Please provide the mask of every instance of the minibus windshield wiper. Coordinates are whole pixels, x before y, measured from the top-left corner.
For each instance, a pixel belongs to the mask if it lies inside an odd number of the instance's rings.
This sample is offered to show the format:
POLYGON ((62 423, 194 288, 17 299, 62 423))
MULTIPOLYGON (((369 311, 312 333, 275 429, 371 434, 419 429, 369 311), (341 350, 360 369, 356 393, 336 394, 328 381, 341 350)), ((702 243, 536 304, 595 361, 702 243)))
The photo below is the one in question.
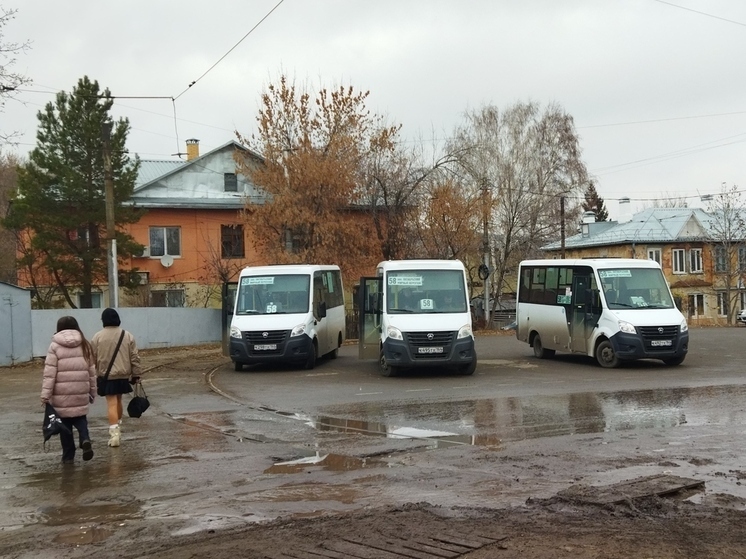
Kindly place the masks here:
POLYGON ((402 308, 391 308, 390 311, 395 312, 410 313, 414 313, 415 311, 410 309, 402 308))
POLYGON ((241 311, 238 313, 236 314, 258 314, 261 312, 257 310, 249 309, 251 310, 245 310, 241 311))

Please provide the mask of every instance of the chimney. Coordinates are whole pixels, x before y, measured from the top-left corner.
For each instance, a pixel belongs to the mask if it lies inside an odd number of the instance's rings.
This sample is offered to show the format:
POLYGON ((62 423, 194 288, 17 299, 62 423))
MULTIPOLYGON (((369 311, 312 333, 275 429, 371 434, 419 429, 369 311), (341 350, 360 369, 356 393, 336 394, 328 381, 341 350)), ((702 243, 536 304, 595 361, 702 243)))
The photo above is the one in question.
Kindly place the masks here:
POLYGON ((619 224, 630 222, 632 218, 632 213, 630 204, 630 200, 627 196, 619 199, 619 216, 617 220, 619 224))
POLYGON ((192 138, 186 140, 187 156, 187 161, 191 161, 199 157, 199 140, 192 138))

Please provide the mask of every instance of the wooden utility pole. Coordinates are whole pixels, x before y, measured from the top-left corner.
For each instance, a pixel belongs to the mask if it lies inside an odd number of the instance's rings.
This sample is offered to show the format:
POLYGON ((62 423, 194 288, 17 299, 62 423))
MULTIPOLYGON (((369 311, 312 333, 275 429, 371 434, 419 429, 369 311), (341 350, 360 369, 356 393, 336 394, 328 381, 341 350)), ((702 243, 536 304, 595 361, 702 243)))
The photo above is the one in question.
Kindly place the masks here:
POLYGON ((114 193, 110 138, 112 127, 112 123, 106 121, 102 126, 103 155, 105 190, 105 199, 107 242, 108 286, 109 286, 108 299, 108 306, 112 308, 118 308, 118 274, 116 240, 116 230, 114 212, 114 193))

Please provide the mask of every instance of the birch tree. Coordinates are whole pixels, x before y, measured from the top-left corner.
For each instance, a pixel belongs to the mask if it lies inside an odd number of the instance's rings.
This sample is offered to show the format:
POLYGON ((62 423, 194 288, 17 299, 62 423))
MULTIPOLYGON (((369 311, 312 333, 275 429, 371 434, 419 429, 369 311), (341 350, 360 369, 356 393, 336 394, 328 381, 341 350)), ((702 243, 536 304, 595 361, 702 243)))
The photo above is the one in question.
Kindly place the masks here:
POLYGON ((746 282, 746 207, 742 195, 737 186, 727 187, 724 183, 719 194, 713 196, 708 205, 708 209, 711 219, 709 230, 709 241, 712 247, 714 272, 719 281, 721 303, 725 308, 728 323, 734 323, 734 318, 739 306, 739 298, 746 282))

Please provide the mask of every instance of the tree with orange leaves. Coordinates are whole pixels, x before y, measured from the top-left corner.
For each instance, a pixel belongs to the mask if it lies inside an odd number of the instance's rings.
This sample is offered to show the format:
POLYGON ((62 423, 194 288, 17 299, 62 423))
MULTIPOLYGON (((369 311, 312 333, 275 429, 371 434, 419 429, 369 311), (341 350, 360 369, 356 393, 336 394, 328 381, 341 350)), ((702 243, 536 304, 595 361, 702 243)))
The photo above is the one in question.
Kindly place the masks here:
POLYGON ((258 132, 250 138, 238 138, 264 157, 264 164, 258 166, 247 160, 239 160, 239 169, 267 194, 266 204, 246 206, 247 220, 253 231, 255 242, 262 253, 271 255, 273 263, 334 263, 339 264, 348 280, 371 271, 382 253, 359 187, 363 157, 378 145, 386 145, 399 128, 384 126, 381 117, 371 115, 365 104, 369 92, 357 92, 351 87, 342 87, 332 90, 323 88, 314 95, 295 86, 283 75, 278 83, 269 85, 262 95, 260 112, 257 118, 258 132))

